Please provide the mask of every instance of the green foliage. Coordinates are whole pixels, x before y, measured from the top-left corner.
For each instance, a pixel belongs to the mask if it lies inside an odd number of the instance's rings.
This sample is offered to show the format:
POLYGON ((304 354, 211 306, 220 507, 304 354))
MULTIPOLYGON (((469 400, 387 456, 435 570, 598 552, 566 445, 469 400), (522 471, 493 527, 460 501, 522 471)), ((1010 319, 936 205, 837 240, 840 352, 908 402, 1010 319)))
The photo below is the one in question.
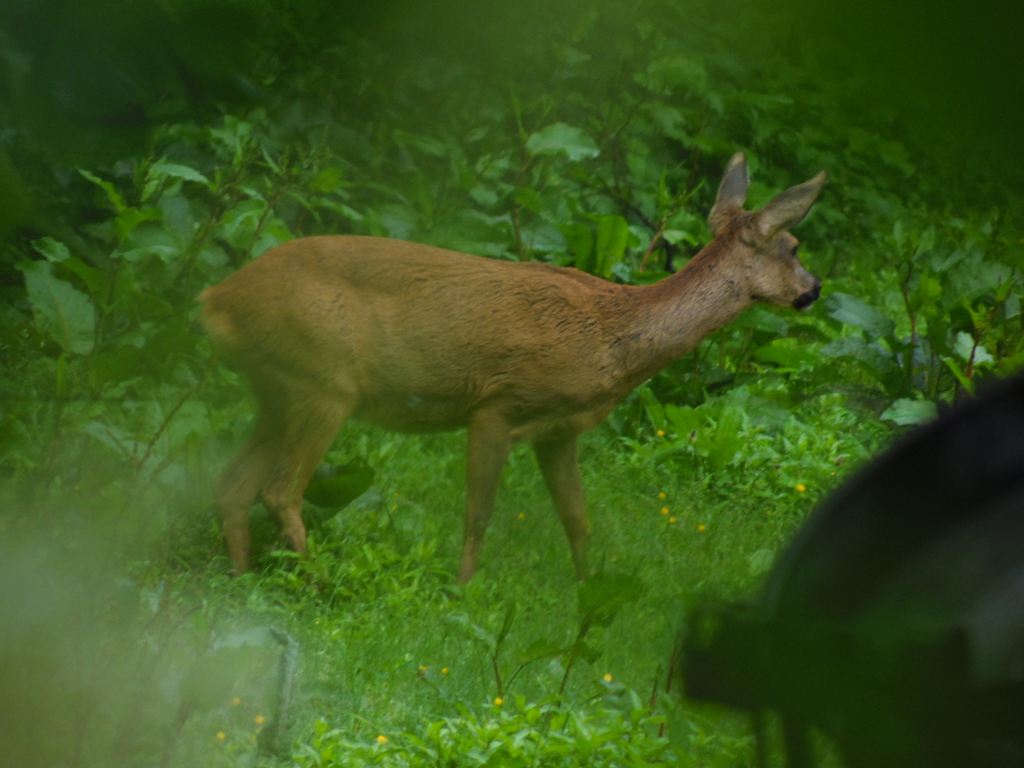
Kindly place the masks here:
MULTIPOLYGON (((55 276, 50 263, 38 261, 26 263, 22 268, 25 278, 26 292, 35 317, 36 326, 40 332, 58 344, 63 352, 84 355, 92 351, 95 331, 95 309, 89 297, 75 288, 72 284, 55 276)), ((62 244, 53 242, 55 246, 63 248, 62 244)))
POLYGON ((511 701, 497 699, 490 713, 479 717, 467 712, 460 717, 429 723, 422 734, 402 733, 393 735, 379 734, 374 741, 363 743, 349 739, 343 731, 330 729, 325 721, 318 720, 312 744, 296 757, 297 765, 321 768, 375 764, 387 766, 522 766, 666 766, 676 764, 665 740, 656 736, 656 728, 664 719, 651 716, 634 692, 628 691, 626 708, 608 707, 591 714, 568 710, 551 703, 531 703, 521 696, 511 701))
POLYGON ((840 395, 824 396, 798 403, 783 387, 764 381, 757 385, 740 386, 695 407, 669 404, 662 406, 646 389, 640 391, 655 437, 624 439, 637 452, 633 461, 658 465, 667 464, 697 479, 716 477, 725 485, 740 481, 744 493, 754 493, 776 500, 781 489, 791 489, 799 485, 816 488, 832 485, 838 468, 849 461, 857 465, 872 454, 882 433, 880 425, 860 423, 856 413, 836 406, 844 400, 840 395))
MULTIPOLYGON (((1009 375, 1024 363, 1024 339, 1020 324, 1021 284, 1016 271, 1024 254, 1019 239, 1008 233, 1004 213, 982 214, 972 224, 962 219, 948 219, 940 228, 934 225, 910 234, 901 219, 896 221, 890 234, 881 241, 897 258, 882 274, 889 286, 882 309, 842 292, 831 295, 825 303, 831 317, 861 329, 861 335, 841 337, 821 350, 829 358, 853 360, 892 399, 933 401, 953 397, 960 388, 973 395, 977 381, 992 375, 1009 375)), ((918 412, 923 416, 935 411, 922 405, 918 412)))
POLYGON ((0 655, 15 694, 0 703, 44 713, 27 743, 40 743, 35 764, 243 764, 258 760, 253 718, 268 717, 279 649, 268 626, 298 637, 304 665, 292 736, 298 765, 751 765, 755 759, 744 727, 720 715, 704 717, 661 693, 648 702, 633 692, 664 687, 672 640, 690 595, 749 593, 817 499, 891 438, 891 427, 910 425, 1024 365, 1021 200, 971 157, 934 151, 855 79, 823 79, 808 46, 774 44, 786 34, 752 9, 740 24, 712 3, 665 0, 629 8, 525 3, 492 13, 465 8, 467 26, 371 23, 352 7, 257 3, 241 13, 172 2, 125 14, 123 2, 63 14, 63 1, 20 9, 35 35, 13 42, 14 11, 0 13, 0 194, 0 235, 13 232, 0 256, 0 499, 0 533, 42 530, 54 552, 75 551, 86 529, 114 574, 85 565, 52 583, 25 565, 16 578, 41 585, 40 604, 77 607, 38 637, 14 622, 27 608, 0 615, 28 656, 0 655), (750 208, 824 168, 831 184, 797 233, 804 262, 823 280, 825 297, 805 314, 755 307, 633 393, 587 441, 583 468, 593 523, 591 554, 600 575, 575 591, 563 536, 531 459, 513 455, 478 577, 463 590, 453 587, 464 469, 459 437, 398 437, 352 427, 308 491, 309 559, 278 550, 273 523, 254 509, 255 574, 231 581, 211 510, 211 478, 243 437, 252 409, 237 375, 214 358, 197 322, 196 294, 266 250, 293 237, 334 232, 399 237, 491 257, 571 265, 616 282, 647 285, 678 269, 711 237, 705 222, 724 163, 741 148, 751 165, 750 208), (452 33, 457 56, 441 53, 444 29, 477 29, 482 37, 452 33), (167 31, 158 43, 132 25, 141 19, 167 31), (107 615, 106 596, 125 613, 107 615))

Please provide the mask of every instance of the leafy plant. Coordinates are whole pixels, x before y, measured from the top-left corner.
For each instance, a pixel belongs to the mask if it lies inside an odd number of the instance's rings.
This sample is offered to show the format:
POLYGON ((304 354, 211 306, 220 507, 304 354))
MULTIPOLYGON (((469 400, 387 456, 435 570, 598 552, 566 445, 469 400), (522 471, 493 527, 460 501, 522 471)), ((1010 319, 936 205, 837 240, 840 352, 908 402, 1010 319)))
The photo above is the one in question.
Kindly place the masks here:
POLYGON ((842 48, 788 31, 784 19, 749 9, 737 20, 709 2, 661 0, 616 8, 583 3, 462 8, 442 25, 454 39, 420 21, 447 6, 423 5, 424 17, 378 24, 323 3, 256 3, 227 22, 171 2, 120 18, 121 2, 42 20, 28 7, 0 15, 0 189, 6 193, 0 256, 0 531, 5 541, 31 531, 56 552, 79 552, 87 530, 100 540, 87 545, 118 577, 74 576, 76 601, 38 574, 11 582, 43 585, 38 605, 70 606, 53 633, 20 633, 0 651, 14 694, 0 695, 11 728, 41 695, 23 764, 105 765, 124 760, 231 766, 258 760, 253 735, 281 649, 247 631, 273 625, 302 647, 292 732, 298 765, 745 765, 755 761, 744 726, 660 696, 650 705, 632 691, 650 690, 689 595, 751 590, 814 503, 895 433, 1023 365, 1021 197, 978 159, 930 144, 855 74, 823 77, 814 49, 841 61, 842 48), (678 269, 710 239, 705 221, 724 162, 739 148, 750 158, 752 209, 810 173, 827 169, 831 184, 799 230, 802 257, 824 284, 824 298, 805 314, 756 307, 633 393, 587 441, 583 468, 593 522, 592 561, 636 576, 597 578, 578 591, 569 579, 562 536, 529 457, 513 455, 488 541, 498 554, 466 591, 452 588, 464 455, 458 437, 395 437, 354 426, 333 450, 309 493, 310 558, 279 550, 272 521, 254 508, 257 572, 230 582, 212 507, 211 479, 246 431, 252 410, 238 376, 214 357, 197 323, 196 294, 275 245, 298 236, 343 233, 405 238, 495 258, 567 264, 621 283, 649 284, 678 269), (132 26, 140 19, 164 19, 160 40, 132 26), (60 36, 13 34, 18 17, 27 29, 58 30, 60 36), (93 620, 128 604, 127 617, 93 620))

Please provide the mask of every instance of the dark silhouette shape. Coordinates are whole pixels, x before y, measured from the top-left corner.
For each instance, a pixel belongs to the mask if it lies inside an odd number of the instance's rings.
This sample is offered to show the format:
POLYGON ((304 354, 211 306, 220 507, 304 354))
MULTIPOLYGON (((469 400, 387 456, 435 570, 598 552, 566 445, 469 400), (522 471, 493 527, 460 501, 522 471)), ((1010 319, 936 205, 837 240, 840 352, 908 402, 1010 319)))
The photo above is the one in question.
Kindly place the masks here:
POLYGON ((776 710, 783 719, 788 762, 792 768, 813 766, 807 731, 812 724, 836 739, 848 768, 948 768, 1024 766, 1024 377, 1018 377, 905 437, 829 497, 807 522, 769 576, 760 597, 751 604, 696 612, 684 642, 683 678, 689 698, 720 702, 752 711, 760 732, 765 711, 776 710))

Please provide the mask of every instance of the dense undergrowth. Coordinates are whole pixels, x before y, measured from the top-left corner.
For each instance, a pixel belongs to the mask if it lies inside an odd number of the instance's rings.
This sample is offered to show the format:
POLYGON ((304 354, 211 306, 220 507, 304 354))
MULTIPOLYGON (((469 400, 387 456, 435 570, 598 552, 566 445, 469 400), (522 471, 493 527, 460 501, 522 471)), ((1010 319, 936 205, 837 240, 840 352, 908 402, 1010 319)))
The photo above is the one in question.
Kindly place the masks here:
MULTIPOLYGON (((917 142, 898 109, 874 103, 856 76, 821 78, 811 52, 780 49, 758 33, 756 14, 740 26, 700 4, 678 0, 620 11, 572 5, 520 50, 451 55, 331 23, 328 8, 263 9, 264 22, 285 30, 256 58, 248 77, 260 96, 200 117, 168 109, 129 151, 72 163, 16 109, 7 111, 0 144, 35 203, 0 253, 0 486, 4 589, 0 739, 17 765, 235 765, 289 759, 296 765, 744 765, 754 758, 743 720, 683 704, 670 671, 673 641, 693 600, 749 595, 813 503, 908 426, 1024 364, 1021 201, 983 169, 917 142), (215 361, 196 321, 195 294, 279 242, 318 233, 356 233, 409 239, 496 258, 569 264, 619 282, 648 283, 680 267, 710 239, 705 219, 726 160, 740 148, 751 161, 750 208, 824 168, 831 183, 798 233, 803 261, 824 281, 824 298, 805 314, 755 308, 632 394, 584 443, 584 479, 590 507, 594 578, 578 592, 562 534, 531 457, 516 452, 506 472, 479 574, 464 591, 454 588, 465 468, 461 435, 403 437, 352 426, 331 450, 319 497, 310 493, 311 558, 303 561, 275 548, 272 525, 255 510, 257 571, 230 581, 210 498, 213 477, 244 436, 253 407, 237 374, 215 361), (291 688, 278 684, 279 667, 298 677, 291 688), (297 646, 298 667, 280 666, 297 646)), ((30 59, 5 58, 3 99, 32 84, 30 59)))

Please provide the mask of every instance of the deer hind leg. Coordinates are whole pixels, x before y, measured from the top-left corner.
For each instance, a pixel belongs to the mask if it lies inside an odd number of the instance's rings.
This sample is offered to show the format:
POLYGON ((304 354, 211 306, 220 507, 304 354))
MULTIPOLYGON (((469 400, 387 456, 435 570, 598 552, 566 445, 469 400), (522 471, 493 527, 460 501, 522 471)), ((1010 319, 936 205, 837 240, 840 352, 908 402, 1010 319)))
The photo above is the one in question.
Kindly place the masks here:
POLYGON ((585 500, 579 471, 577 441, 576 437, 566 439, 537 442, 533 446, 538 463, 568 538, 577 577, 581 582, 586 577, 585 555, 585 545, 589 527, 586 516, 585 500))
POLYGON ((250 544, 249 527, 249 516, 250 510, 275 461, 283 433, 281 423, 272 409, 261 407, 253 434, 239 453, 217 479, 215 493, 234 574, 239 575, 248 569, 250 544))
POLYGON ((477 413, 473 418, 468 428, 467 495, 464 543, 457 580, 457 584, 464 585, 471 579, 476 570, 481 545, 492 514, 502 469, 507 461, 511 447, 510 429, 504 419, 494 415, 477 413))
POLYGON ((318 464, 351 413, 351 402, 326 401, 321 397, 307 397, 290 397, 286 410, 286 422, 282 441, 264 478, 259 492, 266 508, 279 522, 281 538, 288 547, 300 554, 306 553, 306 531, 301 514, 304 492, 318 464))

